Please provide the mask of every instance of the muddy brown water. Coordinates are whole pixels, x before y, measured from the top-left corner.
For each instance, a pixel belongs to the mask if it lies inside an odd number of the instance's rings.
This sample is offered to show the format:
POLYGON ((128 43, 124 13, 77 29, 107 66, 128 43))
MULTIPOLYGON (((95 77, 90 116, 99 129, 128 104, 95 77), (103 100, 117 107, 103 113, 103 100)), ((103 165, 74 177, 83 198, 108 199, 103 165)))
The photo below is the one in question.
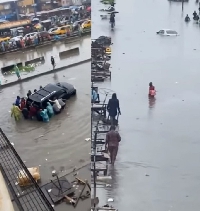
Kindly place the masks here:
POLYGON ((198 5, 193 0, 184 5, 184 11, 182 12, 181 3, 156 0, 152 1, 136 0, 123 2, 116 0, 116 10, 120 12, 116 16, 116 28, 111 32, 108 20, 101 20, 99 9, 103 7, 99 2, 93 3, 93 16, 92 39, 102 35, 112 36, 113 41, 112 52, 112 81, 103 83, 98 86, 110 88, 116 92, 120 100, 122 115, 119 119, 119 128, 122 138, 116 164, 111 172, 113 179, 111 188, 99 188, 98 193, 104 205, 109 197, 114 198, 113 205, 120 210, 156 211, 163 210, 179 210, 186 211, 191 210, 198 211, 200 203, 198 197, 200 192, 199 183, 200 174, 198 162, 200 158, 199 141, 199 122, 200 118, 199 111, 200 100, 199 95, 199 78, 200 74, 198 61, 200 41, 200 27, 192 21, 187 24, 183 21, 187 13, 192 20, 192 13, 198 10, 198 5), (179 31, 180 37, 159 37, 155 32, 163 28, 169 28, 179 31), (147 95, 149 81, 153 81, 158 92, 154 102, 149 102, 147 95))
POLYGON ((90 162, 90 142, 86 142, 84 139, 90 137, 90 62, 82 65, 71 68, 65 70, 40 77, 35 79, 2 89, 0 93, 1 105, 1 116, 0 123, 1 127, 11 142, 13 142, 16 149, 27 167, 37 166, 40 165, 41 176, 43 184, 49 181, 52 170, 62 171, 62 175, 73 170, 73 168, 82 166, 90 162), (44 85, 48 83, 55 83, 59 81, 65 81, 74 85, 77 90, 77 96, 70 99, 67 103, 67 108, 61 114, 54 117, 47 124, 34 121, 26 121, 22 119, 21 121, 16 123, 13 118, 10 117, 10 109, 17 95, 21 96, 25 96, 28 90, 38 89, 40 85, 44 85))

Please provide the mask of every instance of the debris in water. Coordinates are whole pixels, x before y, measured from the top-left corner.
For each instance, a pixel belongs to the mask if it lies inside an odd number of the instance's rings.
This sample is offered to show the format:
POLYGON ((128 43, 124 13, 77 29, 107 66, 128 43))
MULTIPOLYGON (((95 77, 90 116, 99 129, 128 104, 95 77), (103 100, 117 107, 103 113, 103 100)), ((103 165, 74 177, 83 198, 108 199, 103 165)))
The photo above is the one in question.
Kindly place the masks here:
POLYGON ((113 202, 115 200, 113 198, 109 198, 108 201, 109 202, 113 202))
POLYGON ((149 176, 147 173, 145 176, 149 176))
POLYGON ((50 193, 52 190, 53 189, 49 189, 48 192, 50 193))
POLYGON ((76 176, 78 175, 78 172, 77 172, 73 175, 76 176))
POLYGON ((43 135, 41 135, 38 137, 34 139, 38 139, 45 136, 43 135))
POLYGON ((92 138, 86 138, 85 141, 87 141, 87 142, 92 140, 90 139, 92 138))
POLYGON ((46 161, 48 160, 46 159, 45 159, 46 161))
POLYGON ((65 133, 62 133, 63 136, 65 133))
POLYGON ((56 172, 56 170, 54 170, 53 169, 52 174, 55 174, 56 172))

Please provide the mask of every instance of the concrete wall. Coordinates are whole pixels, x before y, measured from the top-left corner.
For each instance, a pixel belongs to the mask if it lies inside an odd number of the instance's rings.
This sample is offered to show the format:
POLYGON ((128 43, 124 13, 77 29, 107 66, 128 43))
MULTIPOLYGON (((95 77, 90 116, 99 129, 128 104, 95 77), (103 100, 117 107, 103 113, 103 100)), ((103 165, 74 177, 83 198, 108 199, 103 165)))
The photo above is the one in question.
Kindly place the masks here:
POLYGON ((1 172, 0 173, 0 211, 14 211, 13 205, 12 204, 11 199, 6 186, 4 179, 1 172))

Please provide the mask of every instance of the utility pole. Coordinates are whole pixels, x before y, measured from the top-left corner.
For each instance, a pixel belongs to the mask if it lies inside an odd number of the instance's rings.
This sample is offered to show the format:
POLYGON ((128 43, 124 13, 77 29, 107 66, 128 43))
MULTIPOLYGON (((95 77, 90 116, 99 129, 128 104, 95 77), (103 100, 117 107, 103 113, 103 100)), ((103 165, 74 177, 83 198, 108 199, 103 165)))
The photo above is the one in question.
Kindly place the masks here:
POLYGON ((184 8, 184 0, 182 0, 182 12, 184 8))
POLYGON ((34 8, 34 13, 36 19, 37 17, 37 8, 36 10, 37 3, 36 5, 35 0, 33 0, 33 5, 32 5, 34 8))

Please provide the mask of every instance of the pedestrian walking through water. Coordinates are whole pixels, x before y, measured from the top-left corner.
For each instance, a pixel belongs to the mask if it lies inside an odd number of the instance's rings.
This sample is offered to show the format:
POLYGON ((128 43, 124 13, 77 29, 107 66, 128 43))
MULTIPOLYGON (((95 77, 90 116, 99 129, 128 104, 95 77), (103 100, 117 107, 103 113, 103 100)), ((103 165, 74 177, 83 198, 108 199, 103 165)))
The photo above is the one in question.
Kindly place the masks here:
POLYGON ((19 81, 21 79, 20 72, 18 67, 15 63, 14 67, 15 73, 17 76, 19 81))
POLYGON ((107 106, 107 108, 109 115, 111 123, 111 125, 115 125, 117 120, 116 121, 116 117, 119 113, 120 116, 121 114, 119 103, 119 99, 118 101, 116 93, 113 93, 111 100, 110 98, 107 106))
POLYGON ((55 67, 55 60, 53 56, 51 56, 51 63, 53 67, 54 70, 55 67))
POLYGON ((11 109, 11 117, 15 116, 14 117, 17 122, 18 121, 20 120, 21 112, 20 108, 13 103, 13 105, 11 109))
POLYGON ((110 156, 111 164, 114 165, 118 151, 119 143, 121 140, 121 138, 118 132, 116 130, 115 132, 115 127, 113 124, 110 128, 110 130, 106 135, 106 146, 110 154, 110 156))

